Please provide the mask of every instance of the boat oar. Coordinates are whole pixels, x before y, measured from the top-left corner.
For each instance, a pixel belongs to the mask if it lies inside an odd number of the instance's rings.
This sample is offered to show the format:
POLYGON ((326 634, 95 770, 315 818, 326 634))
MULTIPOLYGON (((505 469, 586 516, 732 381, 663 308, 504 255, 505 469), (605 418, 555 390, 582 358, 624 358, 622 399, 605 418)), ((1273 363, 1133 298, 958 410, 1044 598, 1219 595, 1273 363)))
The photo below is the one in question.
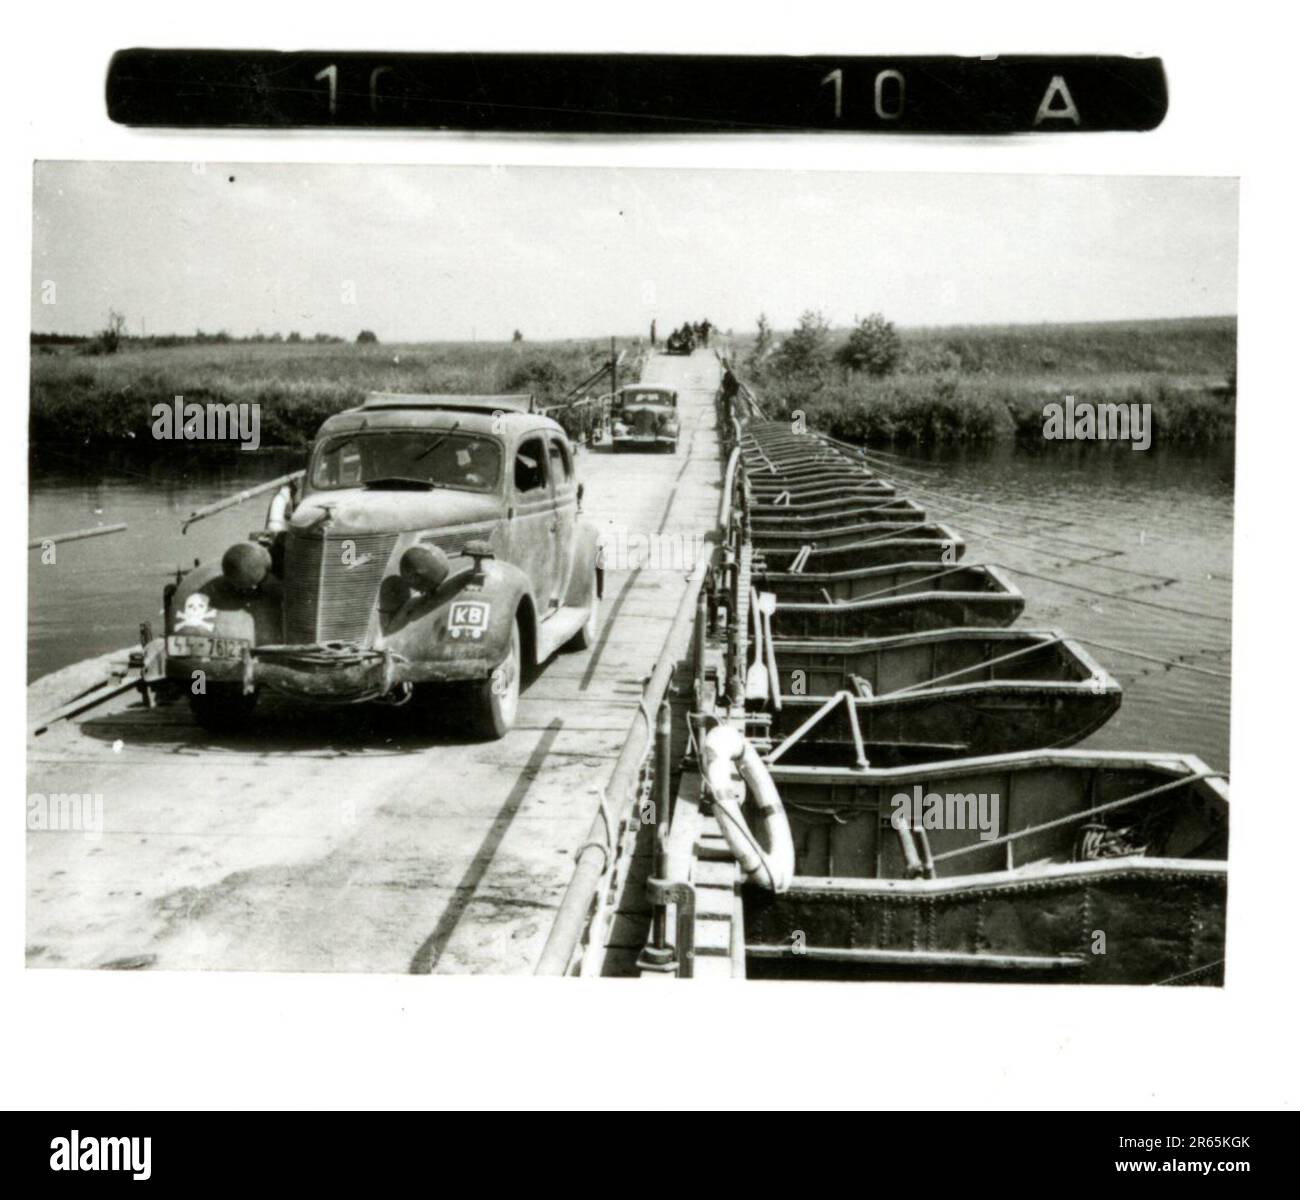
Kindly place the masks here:
POLYGON ((775 711, 779 712, 782 708, 782 697, 771 626, 771 619, 777 607, 777 598, 775 593, 767 592, 759 592, 757 607, 764 636, 764 644, 770 687, 771 697, 775 711))
POLYGON ((51 715, 32 732, 34 736, 43 735, 53 725, 76 716, 107 701, 134 689, 144 691, 149 688, 164 683, 164 678, 160 676, 155 678, 145 679, 134 677, 124 680, 115 686, 97 695, 89 696, 83 693, 83 698, 71 702, 51 715))
POLYGON ((181 526, 183 535, 191 524, 229 508, 233 507, 255 497, 280 488, 302 477, 305 471, 298 470, 194 510, 181 526))
POLYGON ((123 531, 128 527, 126 523, 115 523, 115 524, 99 526, 36 538, 28 542, 28 549, 41 548, 46 545, 87 539, 123 531))
POLYGON ((765 656, 763 648, 763 621, 760 606, 760 595, 756 589, 751 587, 750 594, 750 609, 753 619, 755 661, 747 669, 745 691, 747 699, 762 701, 769 697, 769 682, 765 656))

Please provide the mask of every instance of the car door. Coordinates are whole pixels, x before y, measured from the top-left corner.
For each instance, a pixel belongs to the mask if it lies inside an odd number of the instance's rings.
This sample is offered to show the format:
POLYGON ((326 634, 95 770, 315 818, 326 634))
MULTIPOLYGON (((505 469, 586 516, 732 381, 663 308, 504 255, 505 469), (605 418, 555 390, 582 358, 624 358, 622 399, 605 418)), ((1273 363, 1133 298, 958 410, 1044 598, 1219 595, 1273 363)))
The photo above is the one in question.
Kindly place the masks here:
POLYGON ((555 525, 556 555, 555 589, 552 599, 554 605, 561 605, 567 592, 572 571, 577 519, 577 483, 569 445, 564 437, 557 433, 551 433, 548 438, 551 483, 555 502, 555 525))
POLYGON ((510 559, 529 579, 540 610, 539 617, 545 616, 556 588, 556 533, 555 502, 549 479, 549 454, 544 433, 538 432, 522 439, 516 451, 513 466, 510 536, 510 559))

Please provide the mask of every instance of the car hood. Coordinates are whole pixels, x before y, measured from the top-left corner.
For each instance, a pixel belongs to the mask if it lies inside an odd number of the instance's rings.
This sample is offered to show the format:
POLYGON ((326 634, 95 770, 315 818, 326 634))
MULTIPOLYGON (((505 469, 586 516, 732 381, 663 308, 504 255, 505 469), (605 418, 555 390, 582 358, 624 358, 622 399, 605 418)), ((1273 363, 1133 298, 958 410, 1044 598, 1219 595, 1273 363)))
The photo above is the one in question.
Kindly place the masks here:
POLYGON ((447 489, 419 491, 354 488, 313 492, 304 497, 292 515, 291 526, 295 531, 306 532, 318 526, 328 513, 330 517, 329 532, 333 535, 349 533, 402 532, 491 522, 502 516, 502 501, 494 495, 447 489))

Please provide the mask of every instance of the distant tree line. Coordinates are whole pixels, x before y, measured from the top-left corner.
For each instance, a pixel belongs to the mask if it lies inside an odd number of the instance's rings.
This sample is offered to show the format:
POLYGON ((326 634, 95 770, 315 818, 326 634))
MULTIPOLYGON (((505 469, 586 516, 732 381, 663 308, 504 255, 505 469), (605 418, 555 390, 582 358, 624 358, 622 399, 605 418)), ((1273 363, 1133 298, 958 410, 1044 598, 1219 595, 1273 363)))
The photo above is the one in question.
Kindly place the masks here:
MULTIPOLYGON (((34 347, 72 346, 94 354, 112 354, 127 345, 145 348, 166 348, 196 345, 259 344, 344 344, 345 337, 322 332, 306 336, 295 330, 288 334, 256 332, 240 338, 224 330, 209 332, 200 329, 191 334, 130 335, 125 330, 125 319, 119 314, 111 313, 104 327, 93 335, 31 332, 30 345, 34 347)), ((357 344, 377 344, 380 340, 372 330, 361 330, 356 339, 357 344)))
POLYGON ((778 376, 828 379, 837 370, 846 377, 862 374, 876 378, 887 377, 896 371, 902 357, 902 341, 894 325, 878 312, 856 319, 846 340, 834 346, 829 321, 820 311, 808 310, 801 315, 798 326, 778 344, 765 314, 759 315, 757 334, 750 357, 750 365, 778 376))

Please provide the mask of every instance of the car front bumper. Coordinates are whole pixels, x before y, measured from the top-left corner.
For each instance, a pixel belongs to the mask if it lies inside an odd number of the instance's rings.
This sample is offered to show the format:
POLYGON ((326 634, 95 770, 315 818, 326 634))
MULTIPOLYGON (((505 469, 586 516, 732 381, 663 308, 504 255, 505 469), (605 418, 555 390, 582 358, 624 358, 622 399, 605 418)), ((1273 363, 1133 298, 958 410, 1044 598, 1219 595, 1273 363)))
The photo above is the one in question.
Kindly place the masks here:
POLYGON ((621 446, 641 446, 650 447, 676 444, 679 435, 675 432, 670 433, 640 434, 635 433, 617 434, 611 434, 613 444, 621 446))
POLYGON ((450 683, 487 679, 494 665, 484 656, 458 646, 455 655, 427 661, 414 661, 393 651, 344 643, 328 643, 295 645, 233 646, 227 638, 225 644, 209 646, 207 654, 195 653, 194 638, 176 642, 169 637, 164 665, 167 677, 185 685, 192 683, 195 672, 202 671, 207 682, 241 684, 247 693, 264 687, 299 698, 329 703, 357 703, 386 696, 402 683, 450 683))

